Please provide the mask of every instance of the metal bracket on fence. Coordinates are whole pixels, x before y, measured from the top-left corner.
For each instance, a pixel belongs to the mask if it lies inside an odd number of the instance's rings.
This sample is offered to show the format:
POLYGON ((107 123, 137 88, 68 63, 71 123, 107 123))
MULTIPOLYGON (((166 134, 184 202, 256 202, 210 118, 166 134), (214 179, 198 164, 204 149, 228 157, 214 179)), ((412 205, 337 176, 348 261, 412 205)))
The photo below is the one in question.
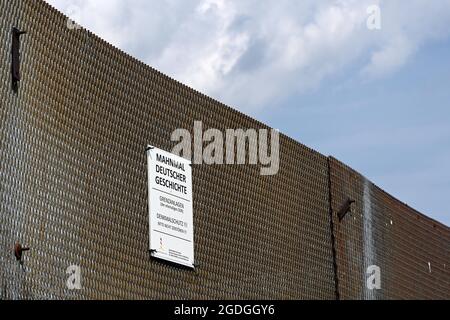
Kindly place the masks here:
POLYGON ((11 64, 12 79, 13 91, 17 91, 18 87, 18 83, 21 79, 20 68, 20 36, 26 34, 26 31, 22 31, 15 27, 13 27, 12 32, 12 52, 11 50, 12 58, 12 66, 11 64))
POLYGON ((356 202, 356 201, 349 198, 341 207, 337 214, 340 222, 343 220, 347 213, 351 211, 351 205, 356 202))

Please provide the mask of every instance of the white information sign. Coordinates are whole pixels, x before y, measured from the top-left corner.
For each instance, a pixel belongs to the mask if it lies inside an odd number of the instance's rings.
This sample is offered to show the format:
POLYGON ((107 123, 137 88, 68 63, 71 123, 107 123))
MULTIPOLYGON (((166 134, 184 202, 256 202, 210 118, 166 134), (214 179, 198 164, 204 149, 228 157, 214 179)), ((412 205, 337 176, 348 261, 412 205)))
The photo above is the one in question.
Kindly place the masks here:
POLYGON ((192 189, 192 173, 191 162, 185 159, 154 147, 149 146, 147 150, 148 166, 149 221, 150 239, 150 252, 153 257, 161 259, 192 268, 194 268, 193 216, 192 189))

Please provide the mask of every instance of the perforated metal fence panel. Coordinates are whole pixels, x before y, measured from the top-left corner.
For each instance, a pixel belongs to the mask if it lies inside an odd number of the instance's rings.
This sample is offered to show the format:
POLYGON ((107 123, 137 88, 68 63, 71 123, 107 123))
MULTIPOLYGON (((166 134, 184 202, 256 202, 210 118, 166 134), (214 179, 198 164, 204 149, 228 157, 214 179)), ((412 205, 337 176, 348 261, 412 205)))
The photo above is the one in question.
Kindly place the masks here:
POLYGON ((67 19, 42 1, 0 0, 1 63, 0 150, 0 226, 0 297, 7 299, 200 299, 244 299, 267 298, 294 299, 335 299, 328 192, 327 158, 286 137, 281 137, 281 167, 278 175, 262 177, 259 166, 193 166, 196 271, 185 270, 150 259, 148 245, 147 178, 145 148, 150 144, 170 151, 175 144, 169 139, 176 128, 192 130, 195 119, 203 122, 205 128, 267 128, 261 124, 169 78, 126 55, 85 30, 67 29, 67 19), (21 79, 17 94, 11 88, 11 29, 13 25, 28 32, 21 39, 21 79), (68 291, 66 269, 71 265, 80 265, 82 273, 82 290, 68 291), (13 258, 12 249, 17 240, 32 249, 24 255, 23 267, 13 258))
POLYGON ((377 187, 358 173, 335 159, 330 158, 330 170, 333 212, 338 212, 348 198, 356 201, 347 215, 340 222, 337 215, 333 215, 339 295, 343 299, 450 299, 450 274, 449 270, 450 254, 450 235, 449 228, 422 215, 377 187), (381 290, 370 290, 367 281, 373 273, 368 267, 377 265, 380 269, 381 283, 381 290))
POLYGON ((183 128, 192 132, 195 120, 202 121, 205 129, 268 129, 264 125, 171 79, 116 49, 85 30, 68 28, 67 18, 42 1, 0 0, 0 299, 336 299, 336 290, 343 299, 374 298, 449 298, 449 228, 426 218, 383 192, 357 173, 334 159, 330 159, 282 135, 280 139, 280 172, 273 176, 260 176, 260 166, 244 165, 197 165, 193 167, 195 253, 198 266, 194 272, 151 259, 148 251, 147 168, 145 149, 148 144, 170 151, 174 145, 170 138, 174 129, 183 128), (13 26, 28 33, 21 37, 20 82, 16 91, 11 87, 11 34, 13 26), (381 268, 382 290, 370 291, 366 288, 366 268, 373 263, 381 268), (66 269, 72 265, 81 266, 82 290, 68 290, 66 269), (353 198, 352 212, 339 223, 335 214, 347 197, 353 198), (14 258, 13 247, 18 242, 31 248, 24 256, 23 267, 14 258))

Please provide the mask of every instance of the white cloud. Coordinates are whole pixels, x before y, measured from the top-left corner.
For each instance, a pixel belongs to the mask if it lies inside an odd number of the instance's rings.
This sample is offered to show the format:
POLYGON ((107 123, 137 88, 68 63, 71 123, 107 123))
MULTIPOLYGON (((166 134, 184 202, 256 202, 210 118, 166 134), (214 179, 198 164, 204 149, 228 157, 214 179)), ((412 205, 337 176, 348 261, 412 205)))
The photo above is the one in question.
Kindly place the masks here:
POLYGON ((410 56, 414 53, 416 48, 413 47, 414 44, 408 39, 404 37, 398 37, 385 44, 383 48, 377 51, 372 54, 370 63, 363 69, 363 73, 371 77, 378 77, 383 76, 390 73, 394 71, 405 64, 408 60, 410 56))
POLYGON ((271 1, 267 0, 182 0, 47 0, 65 13, 73 6, 77 6, 80 23, 115 45, 173 77, 228 104, 247 110, 262 108, 278 99, 316 87, 328 78, 347 68, 352 70, 348 77, 378 78, 391 74, 409 62, 415 53, 427 42, 450 36, 450 0, 435 1, 411 0, 407 2, 399 0, 306 0, 302 1, 288 0, 271 1), (369 31, 366 26, 368 6, 376 4, 381 7, 382 29, 378 31, 369 31))

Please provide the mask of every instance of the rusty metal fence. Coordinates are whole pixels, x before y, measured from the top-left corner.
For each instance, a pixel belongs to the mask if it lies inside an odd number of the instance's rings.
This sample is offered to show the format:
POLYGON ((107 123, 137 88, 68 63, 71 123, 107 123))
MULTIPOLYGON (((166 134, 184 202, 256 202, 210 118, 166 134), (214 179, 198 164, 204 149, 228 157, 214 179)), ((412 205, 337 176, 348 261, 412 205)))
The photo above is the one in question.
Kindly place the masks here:
POLYGON ((449 280, 450 229, 421 215, 383 192, 352 170, 284 136, 280 140, 280 170, 278 175, 263 177, 256 166, 193 166, 196 271, 188 271, 150 259, 148 249, 147 181, 145 147, 150 144, 169 150, 174 146, 169 137, 176 128, 192 129, 195 120, 201 120, 206 128, 268 128, 262 124, 173 80, 116 49, 84 29, 76 30, 67 28, 67 18, 40 0, 0 0, 0 299, 298 299, 419 298, 450 299, 449 280), (16 91, 11 85, 12 27, 28 32, 21 37, 21 78, 16 91), (377 263, 382 270, 382 289, 374 292, 365 289, 366 266, 377 263), (82 290, 68 290, 66 268, 76 264, 82 269, 82 290), (341 222, 335 213, 348 196, 357 202, 341 222), (16 241, 30 247, 21 266, 16 260, 12 251, 16 241))
POLYGON ((333 214, 333 219, 339 292, 342 299, 450 299, 450 275, 449 271, 450 251, 450 237, 449 228, 424 216, 386 193, 355 171, 333 158, 330 158, 330 175, 333 212, 338 212, 342 204, 349 198, 355 201, 354 207, 341 221, 333 214), (366 283, 367 277, 367 269, 373 265, 380 266, 382 290, 368 290, 366 283))

